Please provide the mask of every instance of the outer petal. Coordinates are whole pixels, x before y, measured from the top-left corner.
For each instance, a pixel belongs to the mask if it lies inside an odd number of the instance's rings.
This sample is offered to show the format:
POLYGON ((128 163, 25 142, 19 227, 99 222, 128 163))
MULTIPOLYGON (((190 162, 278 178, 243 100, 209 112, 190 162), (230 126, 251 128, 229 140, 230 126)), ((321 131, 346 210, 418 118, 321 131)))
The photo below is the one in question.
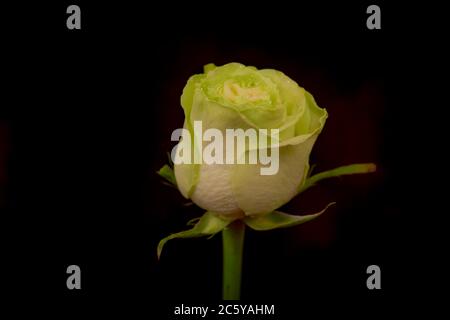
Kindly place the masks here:
POLYGON ((205 209, 225 216, 238 218, 244 215, 237 202, 231 183, 231 176, 234 164, 227 165, 225 164, 215 164, 209 165, 203 164, 200 169, 200 178, 192 195, 192 200, 199 206, 205 209))
POLYGON ((177 186, 182 195, 186 198, 190 198, 195 189, 196 184, 197 185, 199 178, 200 164, 174 164, 174 172, 177 186))
MULTIPOLYGON (((238 207, 231 189, 230 166, 234 165, 219 164, 207 165, 192 164, 192 165, 183 164, 181 165, 175 165, 175 175, 180 192, 187 198, 191 198, 199 206, 207 210, 226 215, 242 215, 242 211, 238 207)), ((251 126, 243 119, 237 111, 231 108, 222 106, 217 103, 206 98, 200 86, 202 76, 193 76, 189 81, 184 91, 181 99, 186 118, 185 123, 185 128, 188 128, 191 133, 192 138, 195 139, 193 128, 195 121, 202 121, 202 126, 203 132, 211 127, 220 130, 225 138, 225 129, 241 128, 245 130, 251 126)), ((203 146, 193 152, 202 152, 203 146)), ((201 137, 197 137, 197 141, 201 141, 201 137)))
MULTIPOLYGON (((195 203, 206 210, 229 216, 241 216, 242 212, 237 203, 231 187, 231 170, 234 165, 220 164, 204 164, 199 165, 197 181, 190 196, 195 203)), ((250 127, 241 117, 238 112, 230 108, 221 106, 215 102, 208 100, 198 88, 194 95, 193 104, 190 115, 190 119, 192 126, 195 121, 201 120, 203 131, 212 128, 220 130, 225 139, 225 129, 241 128, 245 130, 250 127)))
POLYGON ((234 165, 231 177, 232 189, 239 206, 247 215, 257 215, 269 213, 281 206, 290 200, 297 194, 299 187, 303 182, 309 162, 309 156, 313 146, 326 121, 327 115, 326 110, 318 107, 311 95, 307 92, 306 97, 306 106, 310 113, 310 123, 308 127, 308 133, 297 136, 282 142, 279 146, 279 169, 277 174, 273 175, 260 175, 261 164, 252 165, 248 164, 242 165, 234 165))
POLYGON ((280 140, 282 141, 293 137, 298 134, 295 130, 295 125, 304 114, 306 110, 306 96, 305 98, 306 91, 294 81, 281 72, 273 69, 265 69, 258 71, 264 76, 276 84, 283 104, 286 109, 286 118, 283 124, 280 128, 280 140))
MULTIPOLYGON (((197 164, 180 164, 174 166, 174 172, 178 188, 182 194, 186 198, 190 198, 198 181, 199 176, 199 172, 200 166, 197 164)), ((184 110, 185 116, 184 128, 188 129, 191 134, 191 138, 194 139, 193 127, 192 127, 190 119, 190 115, 194 101, 194 95, 199 84, 200 80, 204 78, 204 75, 194 75, 188 80, 187 84, 183 90, 181 98, 181 104, 184 110)), ((193 152, 198 152, 197 150, 193 150, 193 152)))

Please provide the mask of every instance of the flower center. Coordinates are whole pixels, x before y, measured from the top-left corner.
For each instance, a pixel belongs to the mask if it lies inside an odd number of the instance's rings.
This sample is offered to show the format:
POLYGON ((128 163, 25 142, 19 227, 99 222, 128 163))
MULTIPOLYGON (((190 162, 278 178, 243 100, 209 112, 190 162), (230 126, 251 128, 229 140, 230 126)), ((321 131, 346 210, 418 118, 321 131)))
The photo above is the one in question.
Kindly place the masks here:
POLYGON ((234 104, 237 105, 245 104, 249 102, 253 103, 257 101, 262 101, 270 99, 270 95, 259 87, 244 87, 237 83, 229 80, 225 81, 223 89, 223 97, 234 104))

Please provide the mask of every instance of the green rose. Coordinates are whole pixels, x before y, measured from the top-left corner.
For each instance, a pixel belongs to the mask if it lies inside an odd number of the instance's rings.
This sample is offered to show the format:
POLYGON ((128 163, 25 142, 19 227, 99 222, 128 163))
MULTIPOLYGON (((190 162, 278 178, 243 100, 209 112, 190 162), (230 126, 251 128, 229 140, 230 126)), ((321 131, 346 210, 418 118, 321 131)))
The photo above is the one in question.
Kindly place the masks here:
POLYGON ((174 171, 177 185, 184 197, 189 198, 199 206, 210 212, 229 217, 259 216, 270 213, 293 198, 303 186, 309 167, 309 156, 313 146, 327 119, 327 112, 316 104, 312 95, 280 71, 269 69, 260 70, 237 63, 231 63, 218 67, 211 65, 205 66, 205 73, 192 76, 188 81, 183 91, 181 102, 185 115, 184 127, 191 133, 192 140, 196 139, 194 131, 194 121, 202 121, 203 129, 215 128, 225 133, 225 129, 279 129, 279 139, 275 142, 279 157, 279 169, 275 175, 260 175, 261 164, 175 164, 174 171))
POLYGON ((240 298, 241 271, 244 239, 246 226, 254 230, 263 231, 296 226, 312 220, 321 215, 333 202, 317 213, 305 215, 292 215, 276 210, 298 194, 315 185, 321 180, 351 174, 374 172, 377 167, 372 163, 353 164, 321 172, 311 176, 309 168, 309 156, 316 140, 324 126, 328 115, 325 109, 318 107, 311 94, 281 72, 270 69, 259 70, 235 62, 222 66, 206 65, 204 73, 192 76, 183 90, 181 102, 185 115, 184 128, 175 130, 171 139, 181 141, 172 151, 174 170, 168 164, 162 167, 157 173, 180 190, 184 196, 206 210, 203 215, 188 222, 192 228, 165 236, 158 244, 157 255, 159 259, 166 242, 172 239, 211 236, 221 232, 223 243, 223 300, 235 300, 240 298))

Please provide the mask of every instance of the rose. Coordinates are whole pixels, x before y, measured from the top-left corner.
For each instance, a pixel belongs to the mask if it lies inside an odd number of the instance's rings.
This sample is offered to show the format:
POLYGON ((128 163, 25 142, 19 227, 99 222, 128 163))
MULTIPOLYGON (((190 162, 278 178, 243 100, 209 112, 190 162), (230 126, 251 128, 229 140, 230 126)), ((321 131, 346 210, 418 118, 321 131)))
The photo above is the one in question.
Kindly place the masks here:
POLYGON ((279 154, 279 171, 273 175, 260 175, 261 164, 175 164, 174 170, 177 186, 184 197, 189 198, 200 207, 217 214, 230 217, 258 216, 269 213, 291 200, 299 191, 303 185, 309 168, 309 156, 313 146, 326 121, 327 112, 316 104, 313 96, 281 72, 270 69, 259 70, 235 62, 218 67, 211 64, 205 67, 205 73, 192 76, 188 81, 181 96, 181 102, 185 115, 184 129, 188 129, 194 140, 194 121, 201 121, 204 129, 215 128, 223 132, 227 129, 240 128, 245 130, 250 128, 259 129, 279 129, 279 140, 275 141, 279 154))
POLYGON ((259 70, 235 62, 219 67, 207 65, 204 73, 192 76, 183 90, 181 102, 185 115, 184 128, 175 130, 172 135, 172 140, 181 140, 172 151, 174 170, 168 165, 163 166, 157 173, 171 184, 177 186, 183 195, 207 211, 202 216, 187 222, 192 228, 168 235, 159 242, 157 250, 158 259, 166 243, 171 239, 210 236, 222 231, 223 247, 223 300, 238 300, 240 295, 241 270, 245 230, 246 226, 259 231, 290 227, 302 224, 320 216, 333 202, 317 213, 305 215, 292 215, 276 210, 295 196, 324 179, 351 174, 374 172, 376 167, 373 163, 354 164, 340 167, 309 176, 309 156, 313 146, 327 119, 327 110, 319 108, 310 94, 281 72, 269 69, 259 70), (229 131, 240 132, 236 140, 242 139, 238 146, 228 144, 229 131), (272 170, 272 162, 267 169, 267 152, 270 148, 270 159, 275 155, 276 170, 272 170), (259 157, 259 163, 250 161, 256 150, 259 157), (258 142, 250 136, 253 131, 259 131, 258 142), (223 136, 227 139, 224 145, 223 136), (227 161, 223 162, 224 154, 227 161))

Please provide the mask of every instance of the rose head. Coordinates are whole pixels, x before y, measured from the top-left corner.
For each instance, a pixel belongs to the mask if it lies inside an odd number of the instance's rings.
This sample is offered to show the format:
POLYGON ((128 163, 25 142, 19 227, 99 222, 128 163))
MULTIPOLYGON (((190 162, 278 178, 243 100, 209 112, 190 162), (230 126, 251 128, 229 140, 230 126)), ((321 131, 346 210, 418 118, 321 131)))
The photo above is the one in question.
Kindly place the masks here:
MULTIPOLYGON (((326 121, 327 115, 326 110, 318 107, 311 94, 306 91, 281 72, 270 69, 259 70, 236 63, 231 63, 218 67, 211 65, 205 66, 205 73, 192 76, 188 81, 183 91, 181 102, 185 115, 184 128, 190 131, 192 139, 196 139, 193 127, 195 121, 201 121, 204 129, 215 128, 225 133, 226 129, 279 129, 279 138, 270 142, 271 146, 276 146, 279 156, 279 171, 273 175, 260 175, 261 164, 175 164, 174 168, 177 185, 184 197, 189 198, 200 207, 220 215, 235 217, 262 215, 271 212, 292 199, 303 185, 309 166, 309 156, 313 146, 326 121)), ((250 146, 243 152, 248 154, 250 146)))

